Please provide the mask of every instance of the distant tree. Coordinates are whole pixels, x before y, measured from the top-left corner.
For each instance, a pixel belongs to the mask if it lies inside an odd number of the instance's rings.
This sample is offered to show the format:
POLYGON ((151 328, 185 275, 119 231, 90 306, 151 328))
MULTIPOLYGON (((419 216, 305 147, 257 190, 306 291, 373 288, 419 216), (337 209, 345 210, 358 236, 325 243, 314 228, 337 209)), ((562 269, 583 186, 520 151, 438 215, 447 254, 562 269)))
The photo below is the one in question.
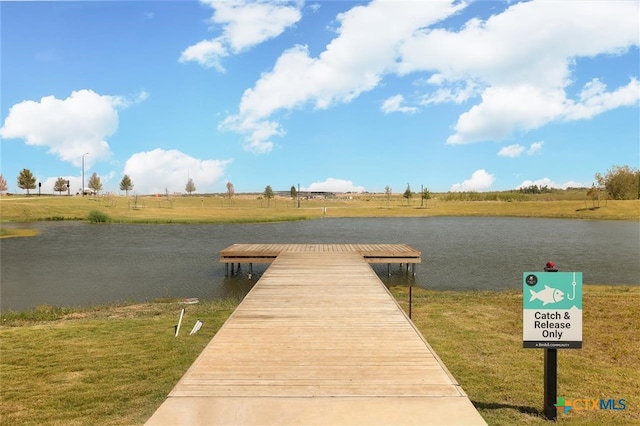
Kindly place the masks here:
POLYGON ((599 205, 600 193, 600 189, 594 185, 592 183, 592 187, 587 191, 587 196, 591 198, 594 207, 596 206, 596 202, 597 200, 599 205))
POLYGON ((387 200, 388 205, 390 203, 390 199, 392 194, 392 190, 390 186, 386 185, 388 186, 385 186, 385 193, 387 200))
POLYGON ((290 189, 290 191, 291 197, 294 203, 294 206, 295 208, 295 204, 298 197, 298 192, 295 186, 293 184, 290 189))
POLYGON ((133 189, 134 186, 132 181, 129 176, 125 174, 122 179, 120 183, 120 190, 124 190, 126 194, 126 196, 128 196, 128 192, 133 189))
POLYGON ((4 193, 7 191, 8 187, 7 188, 7 183, 2 174, 0 174, 0 194, 4 193))
POLYGON ((36 179, 30 170, 25 168, 19 174, 17 181, 18 187, 22 189, 27 191, 27 195, 29 195, 29 189, 36 189, 36 179))
POLYGON ((409 183, 408 185, 407 183, 407 187, 404 193, 403 192, 403 196, 406 200, 407 198, 407 203, 409 204, 412 197, 412 194, 409 183))
POLYGON ((99 176, 94 172, 91 176, 89 180, 88 187, 97 193, 102 190, 103 187, 99 176))
POLYGON ((195 183, 194 185, 193 179, 189 178, 185 188, 186 191, 189 195, 196 190, 195 183))
POLYGON ((608 170, 607 174, 603 177, 599 172, 595 175, 597 184, 605 188, 609 197, 615 200, 627 200, 640 198, 640 171, 637 169, 633 169, 626 165, 624 166, 615 166, 608 170))
POLYGON ((429 189, 425 187, 422 191, 421 195, 421 199, 424 200, 425 205, 427 204, 427 200, 431 199, 431 195, 429 189))
POLYGON ((234 190, 234 186, 229 180, 226 184, 227 191, 227 195, 229 199, 229 205, 231 205, 231 201, 233 196, 235 192, 234 190))
POLYGON ((267 205, 269 208, 270 204, 270 199, 274 197, 274 193, 270 185, 267 185, 265 188, 264 192, 264 196, 267 200, 267 205))
POLYGON ((67 190, 67 180, 66 180, 61 177, 59 177, 54 184, 53 190, 61 195, 62 192, 67 190))

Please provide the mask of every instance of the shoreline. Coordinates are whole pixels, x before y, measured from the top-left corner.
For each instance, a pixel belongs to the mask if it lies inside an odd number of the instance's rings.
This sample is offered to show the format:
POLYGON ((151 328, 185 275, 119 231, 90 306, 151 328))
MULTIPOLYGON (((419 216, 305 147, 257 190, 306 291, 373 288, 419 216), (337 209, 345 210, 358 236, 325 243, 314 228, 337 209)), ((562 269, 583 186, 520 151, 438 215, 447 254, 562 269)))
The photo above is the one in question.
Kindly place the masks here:
MULTIPOLYGON (((0 334, 3 351, 1 375, 3 382, 0 416, 9 423, 58 424, 62 423, 122 425, 143 424, 150 417, 237 306, 239 300, 202 301, 189 305, 172 300, 161 300, 155 303, 97 307, 61 312, 47 319, 3 319, 0 334), (180 312, 185 306, 184 327, 178 338, 173 335, 180 312), (188 330, 197 318, 205 324, 199 332, 190 337, 188 330)), ((542 382, 543 351, 522 348, 522 292, 517 290, 465 292, 413 289, 412 321, 462 387, 488 424, 497 425, 525 424, 544 425, 542 382)), ((583 398, 625 399, 631 408, 619 411, 593 410, 558 414, 566 424, 640 424, 640 415, 632 402, 640 400, 640 392, 632 379, 640 369, 637 347, 640 343, 640 286, 614 286, 584 285, 583 349, 559 351, 559 394, 568 399, 583 398)), ((403 311, 408 313, 408 287, 392 287, 391 292, 403 311)))

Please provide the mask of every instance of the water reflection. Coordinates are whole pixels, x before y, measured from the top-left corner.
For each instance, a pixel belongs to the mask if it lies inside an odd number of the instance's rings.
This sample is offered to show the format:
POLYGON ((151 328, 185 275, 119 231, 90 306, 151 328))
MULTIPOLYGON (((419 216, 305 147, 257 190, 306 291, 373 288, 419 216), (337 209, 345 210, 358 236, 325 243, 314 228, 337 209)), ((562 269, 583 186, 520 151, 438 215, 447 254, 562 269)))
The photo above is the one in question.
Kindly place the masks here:
MULTIPOLYGON (((242 275, 225 278, 225 267, 218 260, 220 250, 234 243, 406 243, 422 252, 422 264, 416 266, 415 285, 426 288, 464 290, 517 288, 521 286, 522 272, 540 270, 547 260, 553 259, 562 271, 582 271, 585 284, 640 284, 640 226, 635 222, 500 218, 365 218, 361 219, 322 219, 310 221, 266 224, 220 225, 142 225, 120 224, 96 225, 77 222, 39 223, 29 225, 43 231, 37 237, 0 240, 0 309, 22 309, 43 304, 60 305, 82 305, 108 303, 128 300, 141 301, 164 297, 196 297, 200 298, 243 297, 265 270, 268 265, 253 265, 253 280, 247 280, 248 265, 242 265, 242 275)), ((375 265, 374 270, 389 285, 401 283, 405 278, 394 269, 391 277, 387 277, 387 265, 375 265)))

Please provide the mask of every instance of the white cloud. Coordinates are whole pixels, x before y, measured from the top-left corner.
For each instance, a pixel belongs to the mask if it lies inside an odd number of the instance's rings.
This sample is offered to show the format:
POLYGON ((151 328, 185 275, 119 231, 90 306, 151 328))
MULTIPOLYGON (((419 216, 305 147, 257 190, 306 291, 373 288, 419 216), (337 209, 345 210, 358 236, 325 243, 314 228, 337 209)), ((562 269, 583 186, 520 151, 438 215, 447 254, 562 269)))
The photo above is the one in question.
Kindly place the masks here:
POLYGON ((450 190, 452 192, 477 191, 485 190, 490 188, 493 183, 495 179, 494 175, 487 173, 484 169, 480 169, 473 173, 470 179, 466 180, 461 183, 457 183, 452 186, 450 190))
POLYGON ((563 90, 544 90, 534 86, 525 84, 516 86, 498 86, 486 88, 482 94, 482 102, 460 116, 455 127, 456 133, 447 139, 448 144, 460 144, 485 140, 500 140, 508 138, 515 132, 525 132, 539 127, 562 115, 565 109, 565 96, 563 90))
POLYGON ((541 152, 544 142, 541 141, 532 143, 528 149, 520 144, 515 144, 503 147, 498 153, 499 156, 501 156, 513 158, 517 158, 525 152, 530 156, 535 155, 541 152))
POLYGON ((387 114, 394 112, 399 112, 411 114, 415 113, 418 109, 414 107, 403 106, 404 101, 404 97, 399 94, 389 98, 385 100, 381 108, 382 111, 387 114))
POLYGON ((277 36, 281 34, 288 27, 302 19, 300 10, 303 5, 302 1, 289 2, 273 1, 218 0, 202 0, 215 11, 210 20, 213 25, 222 27, 222 34, 216 38, 201 41, 187 48, 181 53, 180 62, 194 61, 206 67, 212 67, 220 71, 225 70, 221 64, 221 59, 232 54, 236 54, 277 36))
POLYGON ((73 91, 67 99, 58 99, 53 96, 44 97, 37 101, 23 101, 11 107, 0 132, 0 136, 7 139, 20 138, 28 145, 45 147, 59 158, 80 167, 84 153, 89 153, 85 158, 85 166, 89 167, 96 162, 108 159, 111 155, 110 147, 106 139, 115 133, 118 127, 118 109, 126 108, 135 103, 145 100, 148 96, 144 91, 131 98, 116 96, 100 95, 90 90, 73 91))
POLYGON ((601 82, 596 78, 585 85, 579 96, 580 102, 570 102, 565 118, 569 120, 589 119, 606 111, 623 106, 632 106, 636 105, 640 99, 640 83, 634 78, 625 86, 619 88, 612 92, 607 92, 605 84, 601 82))
POLYGON ((123 173, 130 177, 134 185, 133 191, 139 194, 164 194, 167 189, 169 193, 184 192, 188 177, 192 179, 196 187, 196 192, 204 193, 213 191, 213 186, 222 176, 226 167, 230 160, 203 160, 191 157, 177 150, 170 150, 156 149, 151 151, 136 153, 127 160, 123 173))
POLYGON ((223 130, 229 130, 244 134, 246 135, 245 142, 243 146, 243 150, 256 154, 260 154, 270 152, 273 147, 273 143, 267 140, 273 136, 282 136, 284 132, 278 122, 263 120, 253 120, 249 118, 242 119, 240 116, 228 116, 223 122, 219 123, 218 129, 223 130))
POLYGON ((223 73, 224 68, 221 64, 221 59, 229 55, 228 51, 222 43, 218 40, 203 40, 185 49, 181 54, 179 61, 183 63, 185 62, 194 61, 207 68, 214 68, 223 73))
POLYGON ((527 152, 528 155, 535 155, 541 152, 544 142, 540 141, 541 142, 535 142, 531 144, 527 152))
POLYGON ((354 192, 356 193, 365 192, 365 188, 361 186, 354 185, 352 181, 348 180, 338 179, 333 178, 329 178, 322 182, 316 182, 312 183, 309 187, 304 189, 304 191, 317 192, 335 192, 337 193, 354 192))
POLYGON ((499 156, 514 158, 518 157, 525 151, 525 147, 521 145, 517 144, 513 144, 515 145, 510 145, 502 148, 498 153, 499 156))
POLYGON ((567 99, 566 89, 571 83, 571 68, 577 57, 590 57, 603 54, 617 54, 639 44, 637 34, 637 19, 639 8, 637 2, 576 2, 562 1, 552 2, 535 0, 515 4, 483 21, 473 18, 459 32, 441 29, 417 31, 402 47, 402 61, 398 64, 401 74, 420 71, 434 72, 429 82, 444 86, 425 98, 430 102, 458 102, 457 98, 450 95, 455 84, 472 79, 482 91, 482 100, 460 116, 447 143, 458 144, 487 140, 502 140, 518 132, 525 132, 553 121, 590 118, 609 109, 637 104, 638 98, 638 83, 633 79, 629 85, 612 92, 605 92, 603 86, 595 82, 583 92, 578 100, 567 99))
POLYGON ((536 185, 540 187, 546 186, 550 188, 565 189, 570 187, 575 188, 587 187, 591 185, 587 185, 587 184, 574 181, 570 181, 562 183, 557 183, 546 177, 536 180, 526 180, 516 187, 516 189, 536 185))
MULTIPOLYGON (((339 103, 347 103, 380 85, 385 75, 394 74, 401 76, 416 74, 416 79, 437 86, 422 96, 421 105, 448 103, 461 104, 479 98, 468 110, 460 115, 447 142, 457 144, 488 140, 502 140, 540 127, 555 121, 587 119, 610 109, 638 104, 640 84, 634 79, 626 86, 608 91, 598 79, 591 82, 577 99, 568 98, 567 89, 572 83, 572 70, 577 58, 619 54, 638 44, 637 19, 640 9, 638 2, 543 1, 535 0, 506 5, 506 9, 484 20, 473 18, 459 29, 429 28, 434 24, 465 8, 468 2, 391 2, 374 0, 366 5, 358 5, 337 16, 337 35, 317 57, 310 56, 308 46, 295 46, 282 53, 270 71, 264 73, 254 86, 243 93, 237 116, 231 116, 232 121, 253 123, 251 127, 279 111, 311 106, 318 109, 328 108, 339 103)), ((387 112, 394 106, 392 98, 383 111, 387 112)), ((261 146, 259 141, 250 137, 250 143, 261 146)))
POLYGON ((374 1, 366 5, 359 5, 337 16, 338 34, 318 57, 311 57, 307 46, 295 46, 284 52, 277 60, 272 70, 263 74, 253 87, 246 90, 242 97, 237 116, 228 117, 224 122, 256 123, 266 119, 278 110, 300 108, 309 103, 319 109, 326 109, 338 103, 348 103, 359 95, 376 87, 384 75, 395 70, 400 44, 416 30, 445 18, 460 8, 445 2, 414 2, 400 3, 381 1, 374 1))
MULTIPOLYGON (((479 94, 479 87, 477 83, 470 79, 464 81, 451 83, 447 83, 447 87, 441 88, 432 93, 429 93, 423 96, 421 103, 423 105, 446 103, 452 102, 458 104, 460 104, 479 94)), ((440 85, 444 83, 439 77, 433 78, 435 75, 427 81, 433 84, 440 85)))

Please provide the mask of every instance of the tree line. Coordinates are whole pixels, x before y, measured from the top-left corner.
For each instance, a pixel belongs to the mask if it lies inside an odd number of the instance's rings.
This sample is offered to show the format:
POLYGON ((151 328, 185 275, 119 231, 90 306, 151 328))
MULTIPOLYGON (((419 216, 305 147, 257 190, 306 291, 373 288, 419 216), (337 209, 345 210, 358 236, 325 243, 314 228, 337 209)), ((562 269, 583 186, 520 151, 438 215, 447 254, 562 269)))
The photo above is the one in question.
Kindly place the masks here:
MULTIPOLYGON (((604 175, 600 173, 595 174, 595 182, 587 192, 587 196, 593 199, 600 199, 604 193, 608 199, 623 200, 640 199, 640 170, 632 168, 627 165, 611 167, 604 175)), ((29 195, 31 190, 36 189, 36 179, 29 169, 23 168, 17 178, 17 186, 29 195)), ((519 188, 518 191, 523 194, 538 194, 554 192, 554 189, 547 186, 530 185, 526 187, 519 188)), ((98 194, 103 188, 100 177, 95 172, 89 177, 88 188, 98 194)), ((60 177, 54 182, 53 191, 60 193, 66 191, 70 192, 70 181, 60 177)), ((132 180, 126 173, 120 181, 119 189, 128 193, 135 187, 132 180)), ((263 194, 269 205, 270 201, 274 196, 274 192, 270 185, 266 185, 263 194)), ((189 178, 184 190, 190 195, 197 190, 193 179, 189 178)), ((233 183, 227 181, 226 186, 230 206, 235 192, 233 183)), ((423 203, 432 197, 429 189, 423 188, 420 193, 420 197, 423 203)), ((6 192, 8 188, 5 178, 0 173, 0 193, 6 192)), ((409 183, 402 196, 409 202, 413 196, 409 183)), ((290 190, 291 198, 295 201, 298 197, 298 192, 293 184, 290 190)), ((392 194, 391 188, 387 185, 384 191, 389 201, 392 194)), ((82 188, 80 193, 84 193, 86 188, 82 188)))

